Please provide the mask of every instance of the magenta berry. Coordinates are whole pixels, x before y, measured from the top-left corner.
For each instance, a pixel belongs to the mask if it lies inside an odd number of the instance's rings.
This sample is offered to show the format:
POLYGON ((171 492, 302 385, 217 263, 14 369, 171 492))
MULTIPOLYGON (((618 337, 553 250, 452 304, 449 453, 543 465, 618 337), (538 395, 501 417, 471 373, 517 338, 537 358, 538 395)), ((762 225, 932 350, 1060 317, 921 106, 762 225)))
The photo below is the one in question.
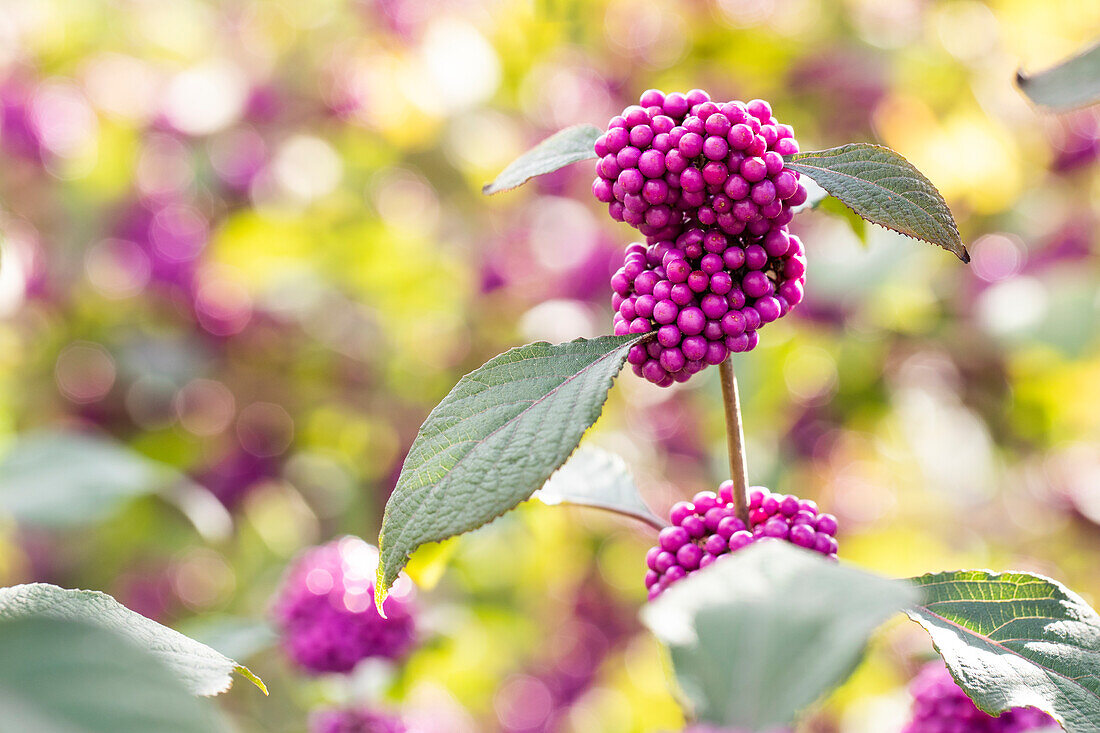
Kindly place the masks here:
POLYGON ((317 711, 309 716, 309 733, 405 733, 408 729, 399 718, 377 711, 364 708, 351 708, 349 709, 333 709, 317 711))
POLYGON ((693 227, 666 239, 649 238, 649 245, 638 243, 628 246, 623 265, 611 278, 615 311, 613 326, 616 334, 656 332, 656 337, 644 347, 634 346, 627 357, 636 374, 662 387, 683 381, 706 366, 719 364, 732 352, 750 351, 758 343, 757 329, 782 317, 801 302, 804 294, 805 265, 801 241, 782 227, 773 228, 758 236, 749 235, 731 236, 718 227, 703 228, 693 227))
POLYGON ((411 648, 415 639, 414 609, 412 604, 413 586, 407 576, 400 575, 383 605, 387 618, 383 619, 376 609, 374 601, 374 582, 378 559, 377 549, 358 538, 349 536, 308 550, 292 563, 274 602, 273 614, 282 636, 283 645, 292 660, 309 673, 349 672, 362 660, 368 657, 400 658, 411 648))
POLYGON ((739 234, 749 225, 763 232, 789 221, 791 207, 805 200, 805 190, 799 183, 799 174, 785 167, 783 156, 799 151, 791 127, 777 122, 767 101, 714 103, 702 89, 684 94, 647 90, 638 101, 610 121, 606 132, 596 142, 593 149, 600 158, 592 191, 595 198, 608 205, 611 218, 629 223, 647 236, 659 236, 694 223, 719 227, 729 234, 739 234))
POLYGON ((914 697, 911 720, 901 733, 954 733, 959 730, 968 733, 1018 733, 1051 727, 1057 729, 1057 724, 1050 716, 1035 708, 1015 708, 994 717, 978 709, 965 693, 954 681, 943 662, 937 661, 927 664, 911 682, 910 691, 914 697))
POLYGON ((814 502, 801 500, 793 496, 774 494, 762 486, 750 489, 750 526, 746 526, 736 515, 732 501, 733 483, 728 481, 720 485, 718 493, 707 491, 696 494, 690 502, 677 502, 670 510, 671 526, 662 529, 658 536, 658 544, 647 552, 645 584, 651 600, 675 581, 761 539, 780 539, 835 559, 837 547, 835 536, 836 520, 832 515, 820 514, 814 502))

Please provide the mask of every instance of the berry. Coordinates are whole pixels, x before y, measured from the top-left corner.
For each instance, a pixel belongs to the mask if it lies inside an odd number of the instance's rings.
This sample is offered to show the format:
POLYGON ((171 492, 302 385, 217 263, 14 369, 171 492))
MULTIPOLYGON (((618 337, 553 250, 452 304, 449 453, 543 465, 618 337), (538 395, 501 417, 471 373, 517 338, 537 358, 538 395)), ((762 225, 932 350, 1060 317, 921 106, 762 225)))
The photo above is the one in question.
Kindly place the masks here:
POLYGON ((365 708, 351 708, 349 709, 331 709, 314 712, 309 719, 309 733, 405 733, 408 729, 400 719, 387 714, 365 708))
POLYGON ((733 484, 729 480, 720 486, 718 492, 700 492, 689 502, 677 502, 670 510, 671 525, 659 531, 657 546, 650 549, 646 556, 647 571, 645 582, 651 600, 674 582, 756 541, 764 539, 781 539, 836 559, 836 520, 832 515, 819 513, 815 503, 792 496, 774 494, 762 486, 750 489, 750 522, 748 527, 736 516, 732 500, 733 484))
POLYGON ((935 661, 926 665, 911 682, 910 691, 914 698, 911 720, 901 733, 953 733, 960 731, 967 733, 1020 733, 1033 730, 1059 727, 1050 716, 1035 708, 1014 708, 995 717, 978 709, 966 694, 954 681, 943 662, 935 661))
POLYGON ((640 105, 631 105, 609 122, 607 130, 593 145, 599 160, 592 195, 607 206, 612 218, 629 223, 647 236, 666 236, 692 222, 721 229, 734 236, 751 226, 763 231, 790 221, 790 208, 805 200, 806 193, 797 173, 785 167, 783 156, 799 151, 791 128, 776 121, 767 101, 714 103, 702 89, 683 94, 648 90, 639 98, 640 105))
POLYGON ((804 295, 805 269, 802 242, 783 226, 774 226, 759 236, 745 233, 735 237, 716 227, 692 227, 666 239, 648 238, 648 244, 634 243, 627 248, 622 266, 612 277, 615 334, 655 332, 656 338, 631 350, 628 359, 636 374, 662 387, 683 381, 706 366, 720 363, 732 352, 750 351, 758 343, 757 329, 782 317, 801 302, 804 295))
POLYGON ((383 604, 387 619, 380 616, 374 605, 374 580, 378 562, 377 549, 358 538, 349 536, 306 550, 290 567, 273 604, 273 615, 281 632, 283 645, 291 659, 309 673, 350 672, 362 659, 373 656, 395 659, 404 655, 414 643, 413 586, 407 576, 400 576, 383 604))

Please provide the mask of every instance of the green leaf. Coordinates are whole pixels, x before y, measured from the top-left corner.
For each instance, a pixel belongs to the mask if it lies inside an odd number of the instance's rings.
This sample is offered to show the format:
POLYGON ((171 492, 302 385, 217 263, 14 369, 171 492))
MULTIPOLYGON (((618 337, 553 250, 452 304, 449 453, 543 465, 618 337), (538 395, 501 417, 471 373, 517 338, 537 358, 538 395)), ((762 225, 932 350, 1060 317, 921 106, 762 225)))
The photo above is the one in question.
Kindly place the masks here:
POLYGON ((599 416, 612 383, 622 367, 631 346, 646 337, 637 335, 581 339, 558 345, 540 342, 508 350, 462 378, 424 422, 411 448, 385 509, 379 541, 380 557, 375 600, 380 609, 388 589, 417 547, 481 527, 530 497, 572 453, 586 431, 599 416))
POLYGON ((1034 706, 1055 716, 1069 733, 1100 732, 1100 616, 1078 596, 1052 579, 1024 572, 995 573, 979 570, 962 570, 928 575, 912 579, 923 591, 922 603, 907 611, 908 615, 927 630, 955 680, 981 709, 995 715, 1014 707, 1034 706))
POLYGON ((0 621, 43 617, 86 622, 112 631, 159 658, 195 695, 216 695, 228 690, 232 683, 232 672, 242 670, 242 674, 267 694, 264 684, 249 671, 227 657, 206 646, 127 608, 108 595, 97 591, 69 590, 42 583, 0 588, 0 621))
POLYGON ((536 176, 552 172, 572 163, 597 157, 594 150, 594 143, 604 132, 591 124, 582 124, 563 129, 543 141, 508 165, 493 182, 484 186, 482 192, 487 195, 518 187, 536 176))
POLYGON ((848 677, 861 657, 870 635, 885 620, 918 598, 912 585, 873 575, 780 541, 756 543, 678 581, 642 610, 642 622, 669 647, 676 678, 696 718, 717 725, 761 730, 791 724, 797 713, 848 677))
POLYGON ((1067 110, 1095 103, 1100 101, 1100 41, 1078 55, 1046 71, 1029 76, 1020 71, 1017 72, 1017 83, 1021 90, 1035 103, 1059 110, 1067 110))
POLYGON ((593 447, 582 447, 533 495, 545 504, 555 505, 564 503, 603 509, 635 518, 659 528, 668 524, 650 510, 641 497, 631 474, 624 460, 616 454, 593 447))
POLYGON ((952 214, 941 195, 931 182, 901 155, 886 147, 862 143, 854 143, 826 150, 800 153, 787 157, 787 167, 809 177, 864 219, 901 233, 939 246, 953 253, 964 262, 969 262, 969 256, 962 242, 952 214))
POLYGON ((136 497, 154 492, 182 478, 170 468, 151 460, 112 439, 69 431, 41 431, 20 436, 10 445, 0 462, 0 513, 11 514, 17 521, 51 527, 67 527, 96 522, 113 514, 122 504, 136 497))
POLYGON ((211 733, 230 730, 210 702, 193 697, 177 677, 157 657, 127 639, 100 626, 71 619, 41 616, 0 621, 0 729, 7 731, 32 731, 41 733, 211 733))

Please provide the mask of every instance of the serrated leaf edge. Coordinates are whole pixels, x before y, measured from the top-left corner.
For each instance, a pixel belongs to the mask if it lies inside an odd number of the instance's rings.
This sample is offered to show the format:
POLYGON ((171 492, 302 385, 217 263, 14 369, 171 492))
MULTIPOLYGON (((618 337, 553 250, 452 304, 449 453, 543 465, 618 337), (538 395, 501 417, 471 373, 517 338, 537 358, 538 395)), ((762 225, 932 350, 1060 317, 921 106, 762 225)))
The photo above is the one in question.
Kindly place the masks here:
MULTIPOLYGON (((829 191, 830 196, 837 199, 857 216, 863 220, 912 239, 936 245, 954 254, 965 264, 969 264, 971 260, 970 254, 963 243, 960 232, 952 214, 950 224, 951 231, 958 237, 961 254, 955 253, 942 245, 911 233, 903 231, 887 224, 875 221, 864 216, 838 196, 829 191)), ((888 152, 898 156, 928 181, 939 200, 950 213, 950 210, 938 189, 909 160, 899 153, 888 147, 871 143, 852 143, 844 145, 817 151, 807 151, 785 156, 784 162, 798 165, 800 160, 809 157, 840 150, 852 146, 864 147, 888 152)), ((853 176, 847 176, 871 185, 875 185, 893 195, 899 195, 870 181, 853 176)), ((823 188, 827 187, 808 173, 802 172, 823 188)), ((830 170, 829 172, 839 175, 849 175, 830 170)))
MULTIPOLYGON (((381 616, 386 618, 383 608, 383 604, 388 594, 389 585, 393 582, 387 576, 383 552, 384 532, 380 531, 378 539, 379 559, 376 575, 375 590, 375 606, 381 616)), ((619 370, 607 380, 607 385, 604 391, 604 399, 600 404, 606 403, 606 397, 626 362, 629 347, 653 338, 656 334, 650 333, 638 334, 636 339, 625 342, 614 351, 604 355, 589 364, 586 368, 590 368, 601 361, 606 359, 619 350, 624 350, 619 365, 619 370)), ((581 438, 576 445, 562 461, 552 468, 538 484, 537 488, 532 490, 532 495, 566 462, 573 456, 587 432, 592 428, 591 424, 581 433, 581 438)), ((448 393, 427 416, 419 429, 412 443, 413 446, 423 433, 423 427, 430 419, 435 410, 451 395, 468 376, 478 370, 475 369, 463 376, 448 393)), ((511 348, 490 360, 502 357, 514 351, 532 346, 553 346, 557 345, 546 341, 537 341, 531 343, 511 348)), ((581 372, 576 372, 530 405, 532 406, 544 400, 550 395, 562 388, 565 384, 576 377, 581 372)), ((515 508, 511 507, 500 512, 485 522, 469 529, 461 531, 451 536, 456 536, 488 524, 515 508)), ((411 552, 428 542, 415 545, 405 556, 402 567, 408 562, 411 552)), ((577 338, 565 343, 575 343, 594 340, 594 339, 577 338)), ((455 465, 462 461, 468 453, 458 460, 455 465)), ((498 427, 491 435, 496 433, 500 428, 498 427)), ((385 515, 381 524, 385 525, 385 515)), ((483 364, 479 369, 486 365, 483 364)))

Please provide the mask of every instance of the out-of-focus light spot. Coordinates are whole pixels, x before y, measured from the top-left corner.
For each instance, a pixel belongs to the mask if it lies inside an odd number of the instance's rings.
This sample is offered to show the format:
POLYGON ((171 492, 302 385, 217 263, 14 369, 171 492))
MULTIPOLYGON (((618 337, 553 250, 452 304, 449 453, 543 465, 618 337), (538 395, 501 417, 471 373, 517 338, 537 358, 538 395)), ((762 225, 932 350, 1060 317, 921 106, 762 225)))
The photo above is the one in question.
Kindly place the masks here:
POLYGON ((622 49, 648 65, 659 68, 668 67, 680 59, 684 54, 689 34, 684 20, 674 8, 659 2, 638 3, 631 0, 616 0, 607 9, 604 25, 605 36, 611 45, 622 49))
POLYGON ((300 29, 309 29, 318 28, 332 21, 338 7, 344 4, 343 0, 313 0, 307 3, 303 3, 298 0, 276 0, 281 16, 293 26, 300 29))
POLYGON ((150 281, 151 265, 148 255, 136 243, 115 239, 109 239, 94 243, 85 253, 85 271, 89 281, 100 294, 108 298, 117 299, 129 297, 140 293, 150 281))
POLYGON ((866 696, 854 700, 849 708, 845 710, 843 718, 843 730, 849 733, 877 733, 902 730, 911 715, 912 697, 904 690, 898 690, 890 694, 866 696))
POLYGON ((176 391, 176 383, 166 377, 154 374, 146 374, 135 380, 127 390, 124 402, 128 413, 135 424, 146 430, 156 430, 168 427, 176 420, 176 414, 173 403, 176 391))
POLYGON ((848 0, 848 4, 851 8, 851 15, 861 36, 867 43, 884 48, 897 48, 917 41, 923 29, 922 15, 924 3, 919 0, 893 0, 889 3, 878 0, 848 0))
POLYGON ((1015 236, 999 233, 983 235, 969 247, 972 257, 971 268, 978 277, 987 282, 996 282, 1016 275, 1024 265, 1025 255, 1022 243, 1015 236))
POLYGON ((957 380, 956 369, 940 356, 921 353, 910 357, 898 370, 894 397, 896 424, 904 436, 925 477, 930 490, 961 504, 973 503, 985 500, 994 492, 995 464, 993 442, 986 425, 979 416, 961 402, 953 381, 957 380), (943 460, 946 455, 952 456, 952 461, 943 460))
POLYGON ((813 346, 802 345, 794 348, 786 358, 783 367, 784 379, 793 397, 803 403, 810 403, 835 389, 837 381, 837 369, 835 359, 826 350, 813 346))
POLYGON ((190 153, 185 145, 176 137, 165 134, 152 134, 146 138, 146 143, 139 156, 136 168, 135 181, 139 190, 147 196, 156 197, 179 192, 189 186, 195 176, 190 153))
POLYGON ((552 343, 561 343, 579 337, 593 337, 599 334, 596 317, 589 308, 582 303, 574 300, 552 299, 539 304, 523 314, 520 319, 519 330, 527 340, 546 340, 552 343))
POLYGON ((569 271, 587 260, 598 241, 599 229, 590 207, 576 200, 558 197, 542 197, 533 204, 533 216, 530 228, 530 246, 537 262, 551 271, 569 271))
POLYGON ((777 2, 773 0, 717 0, 716 6, 723 20, 729 25, 734 27, 745 28, 761 25, 772 17, 777 7, 777 2))
POLYGON ((218 434, 226 430, 231 423, 235 412, 235 400, 231 391, 221 382, 208 379, 195 379, 179 390, 175 397, 174 403, 180 424, 187 431, 198 436, 209 436, 218 434))
POLYGON ((179 73, 170 80, 167 87, 163 104, 163 112, 171 124, 180 131, 190 135, 205 135, 226 128, 238 119, 244 107, 248 92, 247 79, 238 67, 222 62, 210 62, 179 73))
POLYGON ((289 459, 284 469, 284 474, 302 493, 322 518, 333 518, 345 511, 357 493, 357 481, 350 471, 347 463, 339 460, 334 456, 318 452, 300 451, 294 453, 289 459))
POLYGON ((309 591, 316 595, 325 595, 331 590, 334 584, 333 578, 330 572, 323 568, 314 568, 306 575, 306 586, 309 591))
POLYGON ((422 43, 420 60, 430 89, 423 90, 431 94, 429 98, 418 97, 415 102, 429 111, 439 109, 448 114, 473 107, 489 99, 495 92, 500 82, 501 74, 500 62, 494 48, 476 28, 468 23, 452 18, 442 18, 432 22, 426 32, 422 43))
POLYGON ((280 189, 302 203, 307 203, 326 195, 335 190, 342 177, 343 165, 339 155, 331 145, 317 137, 305 135, 297 135, 284 142, 276 153, 273 165, 275 180, 280 189))
POLYGON ((285 452, 292 442, 294 434, 294 423, 288 412, 282 406, 268 402, 254 402, 243 409, 238 417, 236 431, 242 447, 248 452, 256 456, 265 457, 277 456, 285 452))
POLYGON ((59 389, 69 400, 81 404, 95 402, 105 397, 114 384, 116 377, 116 369, 114 360, 110 354, 102 345, 91 342, 74 342, 63 349, 56 360, 55 369, 55 376, 59 389))
POLYGON ((402 718, 408 729, 408 733, 438 733, 443 730, 452 733, 476 733, 480 729, 469 714, 445 687, 436 684, 429 680, 421 680, 404 696, 402 704, 402 718))
POLYGON ((523 151, 523 142, 514 122, 498 112, 482 110, 454 117, 446 131, 444 143, 447 156, 458 168, 466 169, 487 179, 499 171, 523 151))
POLYGON ((374 602, 373 595, 364 588, 350 588, 345 591, 342 601, 345 608, 352 613, 362 613, 372 606, 374 602))
POLYGON ((1042 322, 1048 311, 1049 297, 1045 286, 1036 278, 1021 276, 999 282, 985 290, 977 301, 976 310, 979 321, 988 332, 998 335, 1006 335, 1022 330, 1032 328, 1042 322))
POLYGON ((38 88, 33 97, 31 115, 42 144, 54 155, 65 158, 71 158, 81 154, 89 145, 94 148, 98 125, 97 117, 79 88, 67 81, 49 81, 38 88))
POLYGON ((520 92, 523 110, 532 119, 545 120, 546 127, 559 128, 574 124, 608 119, 619 111, 613 108, 607 81, 582 62, 574 64, 563 64, 559 58, 553 63, 547 63, 536 66, 524 77, 520 92))
POLYGON ((230 336, 241 332, 250 322, 252 315, 252 300, 245 286, 235 277, 223 268, 205 268, 200 275, 200 284, 197 291, 194 304, 196 317, 202 327, 210 333, 219 336, 230 336))
POLYGON ((183 204, 170 204, 157 210, 153 217, 150 235, 154 247, 159 254, 169 261, 178 262, 190 261, 197 257, 205 246, 209 235, 208 223, 196 207, 183 204))
POLYGON ((839 517, 844 527, 851 528, 855 525, 872 525, 894 512, 897 503, 896 492, 887 474, 869 461, 854 461, 839 469, 830 481, 829 486, 832 497, 831 508, 839 517))
POLYGON ((33 267, 34 246, 29 236, 21 236, 9 226, 5 236, 0 239, 0 317, 8 316, 16 312, 22 305, 26 296, 27 282, 33 267))
POLYGON ((294 554, 306 545, 315 543, 319 534, 319 528, 316 516, 294 487, 282 481, 268 481, 251 490, 244 499, 243 513, 262 541, 277 554, 286 557, 294 554))
POLYGON ((159 47, 184 58, 200 56, 212 47, 211 31, 221 25, 214 18, 214 8, 196 0, 175 0, 171 2, 140 2, 129 5, 133 27, 130 32, 131 38, 140 39, 142 43, 159 47))
POLYGON ((545 683, 537 678, 526 675, 513 675, 502 683, 494 698, 493 705, 503 730, 525 730, 538 729, 546 720, 552 712, 553 698, 545 683))
POLYGON ((399 169, 391 169, 380 175, 374 188, 374 203, 381 217, 387 224, 420 234, 430 234, 435 228, 439 219, 439 200, 434 190, 426 180, 410 171, 399 169))
POLYGON ((185 605, 194 610, 202 610, 221 604, 230 598, 236 586, 236 578, 233 569, 220 554, 208 549, 193 549, 176 566, 173 579, 173 585, 179 598, 185 605))
POLYGON ((0 12, 0 67, 9 68, 23 50, 20 40, 18 24, 9 7, 0 12))
POLYGON ((975 0, 958 0, 954 2, 934 4, 929 10, 935 14, 934 21, 941 43, 950 54, 963 61, 974 61, 986 57, 996 49, 999 32, 997 20, 989 6, 975 0))
POLYGON ((93 57, 84 64, 82 70, 83 85, 90 100, 96 108, 107 114, 134 121, 146 121, 152 117, 156 109, 156 94, 161 82, 159 74, 147 62, 131 56, 108 52, 93 57))

